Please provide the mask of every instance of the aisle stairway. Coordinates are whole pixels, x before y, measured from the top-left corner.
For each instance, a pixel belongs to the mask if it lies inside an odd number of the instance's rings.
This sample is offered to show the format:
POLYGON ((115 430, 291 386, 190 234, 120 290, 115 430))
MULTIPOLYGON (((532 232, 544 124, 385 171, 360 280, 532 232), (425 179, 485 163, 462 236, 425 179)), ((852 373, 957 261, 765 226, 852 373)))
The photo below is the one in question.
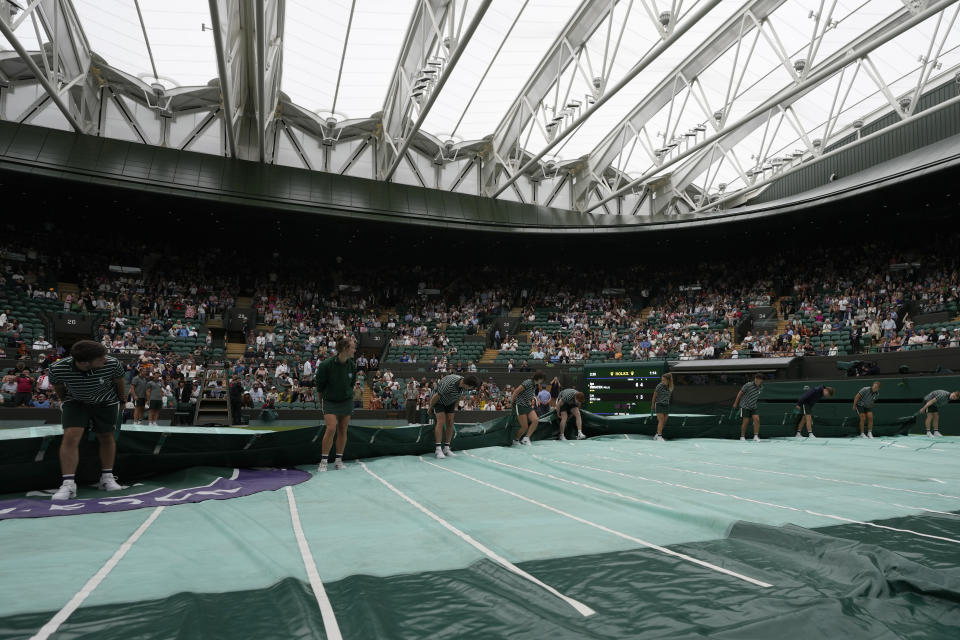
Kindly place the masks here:
POLYGON ((487 348, 484 352, 483 356, 479 359, 479 364, 493 364, 499 352, 497 349, 487 348))
POLYGON ((373 395, 372 388, 368 385, 364 385, 362 399, 362 409, 369 409, 373 395))

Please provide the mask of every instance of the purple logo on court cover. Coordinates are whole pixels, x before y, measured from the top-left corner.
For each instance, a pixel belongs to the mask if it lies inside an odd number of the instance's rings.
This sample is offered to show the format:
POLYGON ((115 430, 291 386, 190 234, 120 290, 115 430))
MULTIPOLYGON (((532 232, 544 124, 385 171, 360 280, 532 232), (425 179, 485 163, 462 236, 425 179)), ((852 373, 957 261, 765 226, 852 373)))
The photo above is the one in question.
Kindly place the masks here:
POLYGON ((265 491, 272 491, 304 482, 312 476, 308 472, 292 469, 248 470, 237 470, 230 478, 220 477, 206 485, 177 489, 161 487, 142 492, 123 495, 115 493, 100 493, 98 497, 57 501, 46 498, 28 498, 0 501, 0 520, 11 519, 49 517, 90 513, 104 513, 241 497, 265 491))

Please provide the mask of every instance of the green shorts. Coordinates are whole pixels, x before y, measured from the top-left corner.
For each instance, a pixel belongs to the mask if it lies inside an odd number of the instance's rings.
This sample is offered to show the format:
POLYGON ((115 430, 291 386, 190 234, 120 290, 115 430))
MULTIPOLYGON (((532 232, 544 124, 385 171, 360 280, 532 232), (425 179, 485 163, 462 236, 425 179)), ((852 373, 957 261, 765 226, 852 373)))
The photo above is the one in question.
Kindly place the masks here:
POLYGON ((160 410, 162 407, 162 400, 151 400, 149 404, 149 410, 154 411, 160 410))
POLYGON ((324 398, 322 401, 322 412, 325 416, 331 414, 340 417, 351 416, 353 411, 353 400, 349 399, 342 401, 334 401, 324 398))
POLYGON ((116 429, 121 415, 119 402, 106 405, 96 405, 88 404, 75 400, 66 400, 61 406, 63 428, 81 427, 85 429, 92 426, 93 431, 97 433, 111 433, 116 429))
POLYGON ((669 414, 669 403, 657 403, 654 408, 654 412, 658 414, 669 414))
POLYGON ((933 404, 928 407, 927 410, 928 413, 939 413, 939 409, 937 405, 933 404))
POLYGON ((515 406, 515 411, 517 416, 523 415, 525 416, 529 414, 533 410, 532 406, 528 405, 523 405, 519 404, 515 406))
POLYGON ((757 408, 752 408, 740 407, 740 418, 749 418, 759 414, 757 414, 757 408))

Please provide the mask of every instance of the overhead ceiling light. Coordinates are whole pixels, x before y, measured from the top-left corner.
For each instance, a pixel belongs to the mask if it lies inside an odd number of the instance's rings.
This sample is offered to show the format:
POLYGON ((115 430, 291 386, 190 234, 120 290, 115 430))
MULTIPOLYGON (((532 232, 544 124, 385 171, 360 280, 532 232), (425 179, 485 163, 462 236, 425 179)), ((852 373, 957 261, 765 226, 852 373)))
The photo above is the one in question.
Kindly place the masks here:
POLYGON ((807 62, 805 58, 800 58, 795 60, 793 64, 794 69, 798 73, 802 73, 806 66, 807 62))
POLYGON ((664 11, 659 14, 659 22, 663 27, 667 27, 671 23, 672 17, 672 13, 669 11, 664 11))
POLYGON ((852 124, 852 125, 854 129, 858 129, 862 128, 864 124, 863 120, 857 119, 852 124))

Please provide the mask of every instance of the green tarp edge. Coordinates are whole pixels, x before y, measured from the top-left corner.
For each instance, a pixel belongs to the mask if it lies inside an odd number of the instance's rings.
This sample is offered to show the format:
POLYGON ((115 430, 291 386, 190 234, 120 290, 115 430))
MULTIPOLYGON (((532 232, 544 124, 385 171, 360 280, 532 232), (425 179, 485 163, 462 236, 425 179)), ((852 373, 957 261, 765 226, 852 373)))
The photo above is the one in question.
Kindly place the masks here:
MULTIPOLYGON (((248 467, 290 467, 318 462, 321 456, 321 443, 324 427, 320 425, 274 432, 259 431, 235 434, 205 434, 177 432, 176 427, 154 431, 122 431, 118 434, 116 472, 127 483, 149 476, 195 466, 248 467)), ((56 487, 60 477, 58 453, 60 436, 5 440, 0 448, 0 494, 56 487)), ((370 458, 391 455, 420 455, 432 452, 434 445, 433 424, 396 427, 353 427, 349 429, 345 459, 370 458)), ((670 438, 733 438, 739 436, 740 419, 727 407, 712 407, 717 413, 691 415, 677 414, 670 417, 665 434, 670 438)), ((481 423, 456 424, 455 450, 509 445, 517 428, 516 416, 508 416, 481 423)), ((657 430, 654 416, 601 416, 582 411, 584 432, 588 436, 627 434, 653 435, 657 430)), ((87 437, 81 444, 81 462, 77 474, 79 482, 94 482, 99 476, 96 440, 87 437)), ((763 437, 783 437, 793 435, 795 418, 779 409, 775 414, 763 417, 761 432, 763 437)), ((849 418, 841 420, 818 420, 817 434, 826 437, 853 436, 857 428, 849 418)), ((914 415, 874 426, 877 436, 905 435, 916 422, 914 415)), ((557 415, 550 413, 543 417, 533 439, 554 438, 559 431, 557 415)), ((570 438, 576 432, 571 419, 567 422, 567 434, 570 438)))

